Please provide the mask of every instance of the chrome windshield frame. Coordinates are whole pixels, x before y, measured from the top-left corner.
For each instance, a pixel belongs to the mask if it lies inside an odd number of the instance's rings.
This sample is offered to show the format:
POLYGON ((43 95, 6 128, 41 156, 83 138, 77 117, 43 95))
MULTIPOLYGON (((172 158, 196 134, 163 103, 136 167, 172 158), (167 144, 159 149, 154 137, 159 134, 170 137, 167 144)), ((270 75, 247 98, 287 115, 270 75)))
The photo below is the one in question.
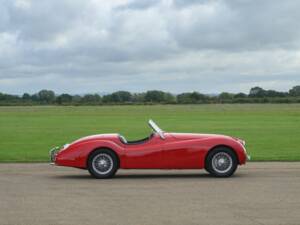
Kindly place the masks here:
POLYGON ((164 139, 165 139, 164 132, 164 131, 160 129, 156 123, 155 123, 151 118, 148 122, 149 125, 155 133, 158 133, 161 138, 164 139))

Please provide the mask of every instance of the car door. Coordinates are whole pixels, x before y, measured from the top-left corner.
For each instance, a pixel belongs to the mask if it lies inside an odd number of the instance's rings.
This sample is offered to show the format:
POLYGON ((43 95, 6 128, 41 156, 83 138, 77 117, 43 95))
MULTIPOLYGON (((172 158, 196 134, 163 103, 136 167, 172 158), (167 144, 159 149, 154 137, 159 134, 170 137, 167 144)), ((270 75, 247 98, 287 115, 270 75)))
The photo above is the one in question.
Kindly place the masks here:
POLYGON ((163 167, 162 156, 162 144, 163 140, 157 134, 153 134, 155 135, 149 140, 143 143, 131 144, 126 144, 125 147, 124 164, 124 168, 129 169, 158 169, 163 167))
POLYGON ((162 157, 162 161, 165 163, 164 168, 169 169, 192 169, 201 168, 202 162, 201 164, 201 160, 202 154, 201 147, 197 145, 192 141, 188 140, 178 140, 174 139, 171 135, 167 135, 166 138, 165 143, 163 146, 162 157))

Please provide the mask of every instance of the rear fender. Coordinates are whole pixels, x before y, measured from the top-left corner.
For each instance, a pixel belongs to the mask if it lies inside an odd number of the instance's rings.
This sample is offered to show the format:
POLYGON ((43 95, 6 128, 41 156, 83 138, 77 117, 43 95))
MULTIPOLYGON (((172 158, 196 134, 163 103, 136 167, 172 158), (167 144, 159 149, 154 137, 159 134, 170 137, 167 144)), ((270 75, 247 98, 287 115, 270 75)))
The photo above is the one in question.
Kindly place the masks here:
POLYGON ((82 168, 86 168, 87 166, 87 161, 90 154, 95 150, 102 148, 110 149, 111 150, 116 154, 120 161, 120 166, 122 166, 123 159, 122 161, 122 159, 124 155, 124 148, 116 143, 111 141, 101 140, 97 141, 96 139, 96 141, 92 141, 78 144, 77 146, 76 144, 76 148, 79 154, 76 160, 78 167, 82 168))

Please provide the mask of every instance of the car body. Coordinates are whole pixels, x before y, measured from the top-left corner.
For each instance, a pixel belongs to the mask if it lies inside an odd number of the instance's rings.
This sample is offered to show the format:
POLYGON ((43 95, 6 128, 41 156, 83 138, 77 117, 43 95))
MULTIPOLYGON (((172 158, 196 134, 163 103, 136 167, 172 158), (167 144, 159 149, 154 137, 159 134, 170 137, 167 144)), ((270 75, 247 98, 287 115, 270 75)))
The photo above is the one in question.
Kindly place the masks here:
POLYGON ((88 169, 93 176, 97 178, 105 178, 113 176, 117 169, 205 169, 212 174, 218 176, 229 176, 233 174, 237 166, 246 163, 247 157, 245 146, 245 141, 240 139, 222 135, 208 134, 176 133, 170 133, 162 131, 152 120, 149 120, 149 124, 153 131, 149 137, 136 141, 128 141, 122 136, 118 134, 101 134, 84 137, 77 140, 70 144, 66 144, 61 148, 52 149, 50 153, 52 164, 63 166, 74 167, 84 169, 88 169), (234 170, 224 174, 215 174, 211 173, 207 160, 209 153, 215 151, 220 152, 220 149, 225 151, 228 160, 220 155, 218 159, 214 159, 217 165, 227 162, 232 164, 236 164, 234 170), (101 174, 104 166, 109 164, 109 169, 113 163, 115 168, 113 174, 107 173, 101 174), (93 161, 90 157, 96 157, 98 152, 98 159, 93 161), (232 155, 232 159, 228 159, 228 154, 232 155), (97 173, 97 169, 102 168, 99 173, 97 173), (109 156, 110 159, 104 158, 109 156))

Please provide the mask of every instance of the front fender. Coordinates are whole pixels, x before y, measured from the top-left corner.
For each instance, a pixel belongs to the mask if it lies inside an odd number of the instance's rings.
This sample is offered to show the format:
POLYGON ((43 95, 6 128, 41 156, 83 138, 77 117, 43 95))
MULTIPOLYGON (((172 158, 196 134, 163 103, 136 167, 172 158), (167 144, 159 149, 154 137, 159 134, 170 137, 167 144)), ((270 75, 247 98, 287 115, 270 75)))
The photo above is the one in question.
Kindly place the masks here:
POLYGON ((247 157, 246 149, 245 148, 241 143, 230 137, 226 137, 228 138, 215 138, 212 140, 207 140, 207 144, 208 150, 206 153, 206 155, 207 155, 209 151, 217 147, 221 147, 222 146, 230 148, 236 153, 238 159, 238 163, 241 165, 246 163, 247 157))
POLYGON ((205 160, 208 153, 210 151, 217 147, 222 147, 220 146, 231 148, 235 153, 238 159, 238 163, 241 165, 246 163, 247 157, 246 150, 244 146, 236 140, 228 136, 223 136, 221 137, 209 137, 204 139, 198 140, 194 139, 192 140, 184 141, 185 144, 190 146, 194 149, 199 151, 201 157, 199 158, 201 159, 200 164, 201 168, 204 168, 205 164, 205 160))

